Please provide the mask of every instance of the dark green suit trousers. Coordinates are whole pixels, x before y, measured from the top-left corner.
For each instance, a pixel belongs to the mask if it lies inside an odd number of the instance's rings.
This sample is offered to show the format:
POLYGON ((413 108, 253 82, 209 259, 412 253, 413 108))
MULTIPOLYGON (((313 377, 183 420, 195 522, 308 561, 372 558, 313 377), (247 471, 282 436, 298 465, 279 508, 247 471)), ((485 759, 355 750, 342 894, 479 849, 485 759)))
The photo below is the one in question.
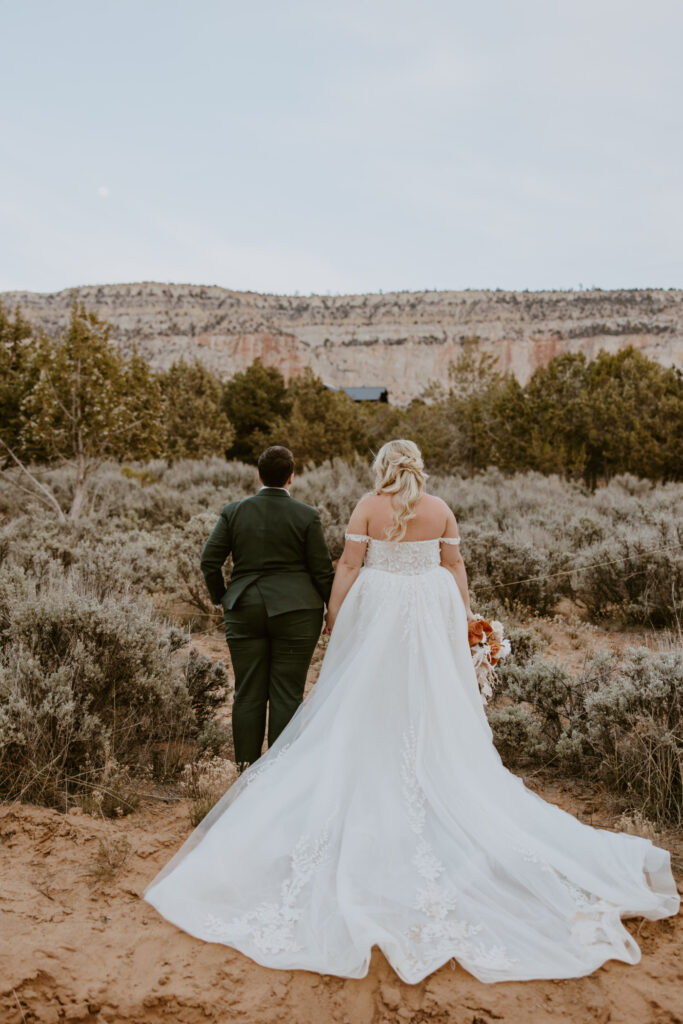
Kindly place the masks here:
POLYGON ((323 608, 304 608, 269 616, 258 583, 254 581, 241 595, 233 608, 224 610, 225 630, 235 675, 235 691, 232 722, 236 762, 253 764, 261 755, 265 733, 266 711, 268 704, 268 747, 272 745, 302 702, 308 667, 321 632, 323 608))
POLYGON ((233 709, 233 729, 236 761, 253 763, 261 755, 266 719, 266 707, 269 703, 268 742, 272 744, 301 703, 308 666, 320 634, 324 604, 329 600, 334 572, 317 510, 292 498, 284 488, 267 487, 250 497, 225 504, 212 532, 202 550, 201 565, 213 603, 223 605, 226 634, 235 675, 235 695, 233 709), (231 554, 233 563, 230 581, 226 587, 222 567, 231 554))

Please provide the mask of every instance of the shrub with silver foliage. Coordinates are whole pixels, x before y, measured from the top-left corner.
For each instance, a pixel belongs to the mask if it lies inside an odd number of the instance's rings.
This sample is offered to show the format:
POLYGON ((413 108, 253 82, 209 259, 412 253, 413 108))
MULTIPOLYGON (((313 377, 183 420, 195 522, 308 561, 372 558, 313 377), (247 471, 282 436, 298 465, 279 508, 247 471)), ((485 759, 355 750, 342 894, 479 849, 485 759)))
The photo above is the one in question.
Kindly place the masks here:
POLYGON ((511 661, 500 665, 494 705, 487 711, 498 749, 510 764, 549 763, 564 770, 597 779, 624 798, 627 805, 654 820, 679 825, 683 822, 683 654, 677 649, 654 652, 643 647, 628 648, 622 659, 611 653, 599 652, 589 659, 580 673, 573 677, 566 668, 534 659, 522 666, 511 661))
POLYGON ((5 798, 20 798, 60 806, 68 802, 68 794, 91 784, 108 762, 136 766, 163 763, 170 747, 188 742, 198 731, 193 704, 202 698, 189 692, 186 678, 174 653, 186 640, 176 627, 163 627, 155 620, 150 604, 120 591, 103 596, 96 593, 74 572, 66 572, 57 561, 47 561, 39 579, 16 567, 0 569, 0 795, 5 798))

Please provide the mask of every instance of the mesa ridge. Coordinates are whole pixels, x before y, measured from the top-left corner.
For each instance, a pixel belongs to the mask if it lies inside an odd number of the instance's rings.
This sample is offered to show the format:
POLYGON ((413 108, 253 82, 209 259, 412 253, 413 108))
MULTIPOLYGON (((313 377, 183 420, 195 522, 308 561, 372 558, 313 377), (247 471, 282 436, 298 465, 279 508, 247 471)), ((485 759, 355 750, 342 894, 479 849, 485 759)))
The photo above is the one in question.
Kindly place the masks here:
POLYGON ((500 369, 510 371, 524 384, 536 368, 564 352, 583 352, 591 359, 601 348, 612 353, 630 345, 665 366, 683 366, 683 289, 640 289, 520 292, 496 290, 428 291, 341 295, 277 295, 235 291, 220 287, 144 282, 125 284, 79 286, 52 293, 17 291, 0 293, 0 300, 11 309, 19 304, 25 317, 52 337, 66 327, 73 302, 80 302, 112 324, 112 340, 127 354, 134 345, 154 369, 166 369, 176 358, 197 359, 223 379, 245 369, 258 356, 267 365, 279 367, 288 380, 308 366, 328 384, 340 387, 377 384, 388 388, 391 401, 402 403, 420 395, 431 381, 446 381, 449 363, 459 355, 466 337, 479 336, 481 350, 494 356, 500 369))

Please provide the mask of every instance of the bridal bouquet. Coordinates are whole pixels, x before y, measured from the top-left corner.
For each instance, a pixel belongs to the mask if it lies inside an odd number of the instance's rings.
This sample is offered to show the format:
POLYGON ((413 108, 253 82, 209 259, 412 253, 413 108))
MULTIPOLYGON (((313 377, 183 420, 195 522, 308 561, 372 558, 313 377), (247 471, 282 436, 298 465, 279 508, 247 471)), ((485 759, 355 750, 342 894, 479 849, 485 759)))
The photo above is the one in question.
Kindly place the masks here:
POLYGON ((479 615, 468 623, 468 639, 483 702, 485 706, 493 693, 492 684, 494 677, 494 669, 500 658, 505 657, 510 651, 510 641, 504 637, 503 623, 496 620, 489 622, 479 615))

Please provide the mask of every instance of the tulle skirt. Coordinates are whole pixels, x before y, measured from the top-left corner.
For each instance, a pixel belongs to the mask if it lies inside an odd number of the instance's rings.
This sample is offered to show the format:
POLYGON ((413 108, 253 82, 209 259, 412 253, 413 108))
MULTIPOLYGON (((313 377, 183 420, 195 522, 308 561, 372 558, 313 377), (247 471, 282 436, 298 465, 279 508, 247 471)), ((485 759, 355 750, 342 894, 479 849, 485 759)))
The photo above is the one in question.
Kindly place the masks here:
POLYGON ((415 984, 453 957, 481 982, 585 976, 610 958, 633 964, 640 960, 640 949, 621 921, 629 915, 657 919, 676 914, 680 904, 667 852, 644 838, 592 828, 537 796, 505 768, 493 744, 469 652, 465 606, 450 572, 438 567, 413 576, 363 568, 340 609, 318 682, 273 747, 232 786, 147 890, 144 898, 169 920, 198 938, 234 947, 265 966, 360 978, 366 975, 373 945, 379 947, 402 980, 415 984))

